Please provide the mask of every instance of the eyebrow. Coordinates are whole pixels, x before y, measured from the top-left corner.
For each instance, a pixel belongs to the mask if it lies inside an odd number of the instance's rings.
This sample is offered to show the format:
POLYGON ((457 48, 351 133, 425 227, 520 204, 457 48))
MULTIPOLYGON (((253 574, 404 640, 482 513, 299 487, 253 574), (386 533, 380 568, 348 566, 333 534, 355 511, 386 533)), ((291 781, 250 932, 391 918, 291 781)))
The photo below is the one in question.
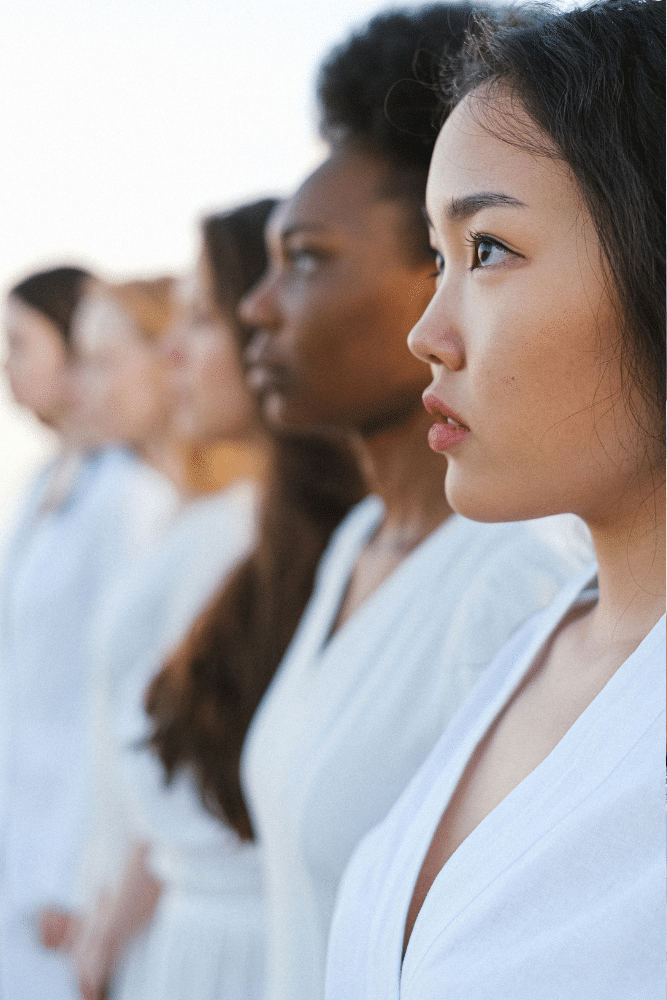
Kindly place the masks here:
POLYGON ((324 231, 324 226, 314 223, 295 223, 278 233, 281 241, 286 241, 302 232, 309 233, 315 233, 324 231))
POLYGON ((459 222, 467 220, 484 208, 493 207, 527 207, 524 203, 513 197, 499 192, 480 192, 460 198, 453 198, 447 209, 447 217, 450 222, 459 222))

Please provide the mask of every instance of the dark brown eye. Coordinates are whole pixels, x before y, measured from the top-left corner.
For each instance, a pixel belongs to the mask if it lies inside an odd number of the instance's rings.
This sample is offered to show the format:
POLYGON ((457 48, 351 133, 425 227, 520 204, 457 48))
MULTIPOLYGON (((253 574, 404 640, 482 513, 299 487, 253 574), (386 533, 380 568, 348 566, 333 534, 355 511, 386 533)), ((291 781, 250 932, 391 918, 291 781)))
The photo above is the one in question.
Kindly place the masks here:
POLYGON ((511 252, 505 246, 500 243, 485 237, 477 237, 473 239, 474 251, 474 257, 473 268, 487 267, 497 264, 502 263, 511 252))

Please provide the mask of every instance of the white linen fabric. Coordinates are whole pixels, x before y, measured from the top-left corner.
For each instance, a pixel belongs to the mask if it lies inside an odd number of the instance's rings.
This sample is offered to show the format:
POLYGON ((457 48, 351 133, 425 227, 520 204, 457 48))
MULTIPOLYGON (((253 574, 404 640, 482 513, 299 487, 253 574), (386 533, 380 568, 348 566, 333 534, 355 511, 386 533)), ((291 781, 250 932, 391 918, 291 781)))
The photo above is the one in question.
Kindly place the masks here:
POLYGON ((75 905, 78 869, 92 807, 88 759, 92 740, 89 725, 90 662, 87 655, 89 628, 97 607, 122 566, 145 550, 176 509, 177 497, 171 485, 122 449, 106 448, 83 457, 78 466, 70 464, 71 483, 56 503, 52 499, 61 467, 58 459, 43 469, 33 483, 6 555, 0 604, 0 727, 2 734, 0 761, 0 997, 6 1000, 32 1000, 36 997, 67 1000, 79 996, 63 955, 49 953, 37 942, 36 910, 49 905, 70 910, 75 905))
POLYGON ((486 817, 452 855, 434 881, 416 921, 401 968, 401 956, 407 911, 422 862, 442 815, 477 744, 532 665, 540 649, 589 581, 581 577, 568 585, 550 608, 534 617, 509 641, 386 819, 361 843, 343 879, 332 928, 327 973, 327 1000, 559 1000, 657 1000, 664 996, 665 968, 664 936, 665 822, 662 781, 665 723, 664 618, 613 676, 545 760, 486 817))
POLYGON ((565 519, 497 525, 477 524, 454 514, 418 547, 340 629, 329 635, 358 555, 383 518, 383 504, 372 496, 352 510, 334 535, 318 571, 315 590, 292 643, 252 723, 244 749, 242 768, 246 796, 265 857, 269 943, 268 1000, 318 1000, 324 993, 326 944, 339 878, 357 843, 386 813, 434 745, 482 670, 520 622, 552 599, 564 581, 592 557, 588 538, 578 535, 580 521, 565 519))
POLYGON ((115 844, 93 847, 93 862, 88 861, 89 894, 118 868, 124 847, 131 838, 150 843, 149 864, 165 887, 149 926, 129 951, 114 982, 113 997, 129 1000, 260 1000, 263 980, 263 909, 260 856, 255 845, 241 841, 231 828, 205 811, 190 775, 179 773, 167 787, 161 765, 145 744, 151 726, 143 707, 146 688, 172 646, 181 638, 232 567, 246 554, 254 538, 256 491, 248 483, 190 504, 153 554, 124 581, 105 610, 97 655, 100 697, 98 709, 98 828, 113 823, 115 844), (123 817, 124 827, 119 837, 118 816, 123 817))

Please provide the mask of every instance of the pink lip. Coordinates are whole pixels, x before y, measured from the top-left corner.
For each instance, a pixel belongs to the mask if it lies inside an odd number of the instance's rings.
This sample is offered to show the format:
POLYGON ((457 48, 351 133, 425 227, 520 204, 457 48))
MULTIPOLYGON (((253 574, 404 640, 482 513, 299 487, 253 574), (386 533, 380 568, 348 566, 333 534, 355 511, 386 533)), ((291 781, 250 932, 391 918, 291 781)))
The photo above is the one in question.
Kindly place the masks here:
POLYGON ((460 442, 470 433, 470 429, 465 425, 460 417, 431 393, 427 393, 422 396, 425 409, 433 416, 442 418, 430 428, 428 436, 428 443, 431 449, 436 452, 442 452, 460 442))

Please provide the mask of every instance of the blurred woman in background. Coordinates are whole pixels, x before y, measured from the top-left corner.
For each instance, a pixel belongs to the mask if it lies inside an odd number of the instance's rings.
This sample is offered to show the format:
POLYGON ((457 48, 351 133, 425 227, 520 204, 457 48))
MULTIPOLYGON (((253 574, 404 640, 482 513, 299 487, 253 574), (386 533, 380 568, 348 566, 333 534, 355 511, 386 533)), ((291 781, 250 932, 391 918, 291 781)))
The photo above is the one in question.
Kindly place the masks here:
POLYGON ((183 444, 172 425, 172 400, 169 382, 170 366, 163 350, 164 339, 174 320, 175 308, 175 280, 166 276, 153 279, 114 283, 96 279, 87 280, 73 320, 73 344, 77 361, 78 387, 78 419, 102 438, 122 444, 153 472, 155 479, 168 484, 175 497, 187 495, 190 488, 183 459, 183 444))
POLYGON ((0 605, 0 708, 2 712, 0 782, 0 994, 8 1000, 25 995, 73 999, 77 987, 61 956, 40 947, 60 945, 67 930, 67 915, 75 904, 78 864, 91 803, 86 764, 89 755, 87 642, 90 624, 103 595, 119 568, 141 551, 172 508, 172 501, 142 477, 139 465, 127 452, 101 445, 103 435, 77 417, 73 388, 76 379, 72 342, 72 316, 90 276, 80 268, 62 267, 36 273, 14 286, 8 296, 6 316, 8 351, 5 368, 14 398, 55 431, 61 444, 58 454, 36 475, 6 554, 0 605))
MULTIPOLYGON (((348 507, 329 503, 321 490, 322 509, 311 512, 302 499, 317 495, 317 477, 346 470, 342 459, 335 465, 325 446, 273 441, 262 430, 256 405, 243 380, 242 353, 252 331, 235 318, 236 303, 264 270, 263 224, 276 203, 266 200, 203 220, 201 257, 193 274, 181 286, 183 313, 165 346, 174 364, 174 427, 204 448, 225 444, 227 461, 255 475, 209 499, 189 504, 150 561, 125 586, 102 634, 98 655, 106 682, 104 742, 109 750, 103 791, 108 803, 111 785, 134 826, 134 837, 113 882, 83 922, 74 952, 85 997, 99 996, 111 981, 115 996, 128 1000, 144 998, 261 998, 264 966, 263 904, 259 858, 240 793, 237 762, 249 711, 246 703, 265 682, 270 655, 274 667, 308 594, 285 616, 296 581, 303 588, 301 538, 308 554, 320 520, 332 527, 348 507), (165 789, 163 770, 146 745, 152 729, 143 711, 144 690, 169 650, 183 637, 206 601, 221 586, 221 590, 184 646, 188 657, 195 641, 198 656, 190 674, 183 657, 154 684, 150 704, 160 703, 161 735, 175 780, 165 789), (266 528, 280 518, 280 552, 250 556, 228 575, 254 542, 267 547, 266 528), (222 719, 212 717, 217 695, 226 708, 222 719), (207 664, 201 657, 202 636, 210 641, 207 664), (198 790, 191 774, 206 775, 198 790), (263 505, 256 537, 257 504, 263 505), (200 792, 213 813, 205 811, 200 792)), ((309 564, 310 581, 322 542, 309 564)))
POLYGON ((112 742, 110 708, 113 686, 125 681, 128 672, 142 662, 165 640, 178 595, 197 602, 197 592, 190 598, 194 581, 187 578, 187 565, 154 580, 150 573, 185 517, 202 550, 209 559, 209 574, 226 558, 234 559, 237 545, 246 545, 250 521, 247 496, 220 500, 215 455, 185 439, 174 417, 173 368, 168 345, 177 315, 176 282, 169 277, 117 283, 89 280, 73 321, 73 335, 79 370, 78 416, 104 437, 124 444, 172 497, 172 515, 164 525, 149 558, 133 561, 119 577, 96 616, 90 644, 94 683, 96 767, 96 803, 93 835, 86 852, 81 892, 85 906, 113 878, 137 830, 107 749, 112 742), (137 591, 155 599, 152 606, 138 600, 137 591), (207 528, 213 541, 206 541, 207 528))

